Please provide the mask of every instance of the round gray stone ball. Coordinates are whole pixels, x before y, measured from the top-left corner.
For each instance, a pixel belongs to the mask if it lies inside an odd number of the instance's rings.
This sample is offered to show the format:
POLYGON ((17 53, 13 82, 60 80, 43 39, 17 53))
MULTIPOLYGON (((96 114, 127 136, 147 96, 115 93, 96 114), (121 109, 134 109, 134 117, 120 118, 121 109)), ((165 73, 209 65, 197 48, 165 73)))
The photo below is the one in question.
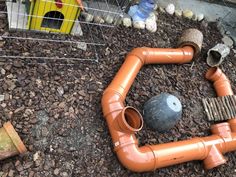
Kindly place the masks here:
POLYGON ((161 93, 160 95, 156 96, 155 96, 150 99, 144 104, 143 115, 144 123, 145 123, 152 129, 159 132, 165 132, 174 127, 179 119, 182 117, 182 105, 179 99, 173 95, 166 93, 161 93))

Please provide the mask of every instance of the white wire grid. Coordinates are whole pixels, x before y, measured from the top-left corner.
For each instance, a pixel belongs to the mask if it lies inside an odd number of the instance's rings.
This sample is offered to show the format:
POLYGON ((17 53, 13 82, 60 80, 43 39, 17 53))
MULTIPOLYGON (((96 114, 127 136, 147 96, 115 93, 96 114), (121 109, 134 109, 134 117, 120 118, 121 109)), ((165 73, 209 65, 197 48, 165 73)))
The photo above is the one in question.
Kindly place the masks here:
POLYGON ((73 10, 82 7, 78 4, 72 3, 70 2, 75 0, 67 0, 58 1, 64 8, 64 14, 68 15, 62 18, 60 13, 56 14, 56 13, 46 16, 38 15, 37 11, 45 11, 45 9, 53 9, 57 0, 0 0, 0 45, 3 44, 0 49, 0 59, 22 59, 39 60, 45 62, 49 60, 54 61, 56 60, 62 62, 71 63, 82 60, 98 62, 100 57, 98 52, 103 47, 105 51, 106 39, 104 36, 104 31, 108 28, 111 33, 115 26, 114 22, 123 16, 122 8, 127 6, 129 2, 128 0, 110 0, 92 1, 94 0, 87 1, 86 11, 94 16, 98 16, 104 19, 108 17, 113 19, 113 23, 108 24, 106 22, 102 24, 91 21, 85 21, 80 14, 78 19, 71 16, 73 10), (27 30, 27 24, 29 23, 29 19, 34 19, 46 21, 49 29, 53 23, 53 29, 61 29, 61 24, 68 24, 63 26, 66 31, 74 34, 64 34, 65 32, 58 30, 52 32, 46 31, 42 24, 37 29, 32 26, 27 30), (32 1, 40 1, 46 4, 44 7, 38 5, 38 9, 34 9, 34 13, 29 13, 29 5, 26 3, 32 1), (73 23, 72 27, 69 23, 73 23))

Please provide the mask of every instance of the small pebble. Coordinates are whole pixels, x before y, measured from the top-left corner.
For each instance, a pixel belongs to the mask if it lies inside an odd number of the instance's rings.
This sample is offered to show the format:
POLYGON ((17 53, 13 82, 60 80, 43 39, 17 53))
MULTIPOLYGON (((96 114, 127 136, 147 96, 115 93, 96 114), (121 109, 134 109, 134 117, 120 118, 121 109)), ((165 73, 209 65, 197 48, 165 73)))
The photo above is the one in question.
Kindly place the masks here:
POLYGON ((87 51, 87 44, 84 42, 77 42, 77 48, 78 48, 84 51, 87 51))
POLYGON ((33 161, 37 161, 40 157, 40 151, 37 151, 33 156, 33 161))
POLYGON ((127 27, 127 28, 132 26, 132 23, 131 18, 126 17, 124 18, 123 19, 123 26, 127 27))
POLYGON ((100 16, 94 16, 94 22, 100 24, 106 23, 105 22, 105 20, 100 16))
POLYGON ((2 48, 4 46, 5 42, 6 41, 0 41, 0 48, 2 48))
POLYGON ((180 10, 175 10, 175 16, 180 17, 182 17, 182 11, 180 10))
POLYGON ((5 97, 4 95, 0 95, 0 102, 3 101, 4 101, 5 97))
POLYGON ((157 18, 155 14, 153 13, 152 12, 148 18, 147 17, 145 24, 146 22, 146 29, 151 32, 153 33, 157 31, 157 25, 156 20, 157 18))
POLYGON ((232 48, 234 43, 232 39, 230 39, 232 38, 226 35, 224 35, 222 39, 223 43, 229 47, 232 48))
POLYGON ((6 76, 8 79, 12 79, 14 77, 13 74, 10 74, 6 76))
POLYGON ((166 8, 165 9, 168 14, 173 15, 175 11, 175 8, 174 4, 168 4, 166 8))
POLYGON ((60 169, 56 168, 53 173, 55 174, 53 175, 58 175, 60 171, 60 169))
POLYGON ((10 170, 8 173, 8 175, 9 177, 13 177, 14 175, 15 170, 14 172, 14 170, 10 170))
POLYGON ((59 86, 57 89, 59 95, 62 96, 64 94, 64 90, 63 87, 59 86))
POLYGON ((60 173, 61 177, 69 177, 68 173, 67 172, 64 172, 60 173))
POLYGON ((6 74, 6 70, 2 68, 1 69, 1 74, 4 75, 6 74))
POLYGON ((135 21, 137 22, 133 22, 133 27, 137 29, 145 29, 145 22, 141 21, 135 21))
POLYGON ((107 15, 104 20, 105 20, 106 23, 111 24, 113 23, 114 19, 112 16, 108 15, 107 15))
POLYGON ((34 171, 30 171, 29 174, 29 176, 27 177, 33 177, 34 175, 34 171))
POLYGON ((183 16, 186 18, 191 19, 193 16, 193 12, 190 10, 184 10, 183 12, 183 16))
POLYGON ((8 105, 6 103, 2 103, 1 106, 3 108, 4 108, 8 105))
POLYGON ((197 16, 197 20, 200 21, 202 21, 204 18, 204 14, 198 14, 197 16))

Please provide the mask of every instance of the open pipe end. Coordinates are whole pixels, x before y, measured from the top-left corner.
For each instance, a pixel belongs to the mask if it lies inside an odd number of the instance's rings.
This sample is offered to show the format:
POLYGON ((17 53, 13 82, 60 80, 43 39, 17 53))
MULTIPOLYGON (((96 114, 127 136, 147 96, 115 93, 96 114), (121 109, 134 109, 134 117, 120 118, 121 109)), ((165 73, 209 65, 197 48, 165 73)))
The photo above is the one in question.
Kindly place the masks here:
POLYGON ((230 49, 227 45, 223 44, 217 44, 217 45, 209 50, 207 54, 208 55, 207 60, 207 64, 212 67, 218 66, 222 63, 226 56, 230 53, 230 49))
POLYGON ((218 51, 212 50, 210 51, 209 51, 207 59, 207 64, 212 67, 219 66, 222 62, 222 57, 221 55, 218 51))
POLYGON ((138 110, 132 107, 128 106, 129 107, 126 107, 122 110, 121 115, 118 119, 118 123, 121 129, 125 131, 130 133, 134 133, 140 131, 142 129, 143 125, 143 119, 141 115, 138 110))
POLYGON ((185 30, 182 34, 182 35, 179 40, 178 43, 178 45, 179 47, 190 46, 194 48, 194 57, 198 56, 200 54, 202 46, 203 40, 203 36, 202 32, 197 29, 193 28, 192 28, 185 30))

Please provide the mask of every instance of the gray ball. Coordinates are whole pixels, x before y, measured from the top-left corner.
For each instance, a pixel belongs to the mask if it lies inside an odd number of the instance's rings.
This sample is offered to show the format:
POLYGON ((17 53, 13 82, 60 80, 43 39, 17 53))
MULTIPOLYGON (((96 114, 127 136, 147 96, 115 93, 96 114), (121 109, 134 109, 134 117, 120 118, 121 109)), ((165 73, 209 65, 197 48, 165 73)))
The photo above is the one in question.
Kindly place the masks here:
POLYGON ((161 93, 160 95, 153 97, 147 101, 144 105, 143 114, 144 122, 152 129, 159 132, 163 132, 167 131, 175 126, 178 120, 181 118, 182 114, 182 106, 180 100, 176 97, 170 94, 166 93, 161 93))

